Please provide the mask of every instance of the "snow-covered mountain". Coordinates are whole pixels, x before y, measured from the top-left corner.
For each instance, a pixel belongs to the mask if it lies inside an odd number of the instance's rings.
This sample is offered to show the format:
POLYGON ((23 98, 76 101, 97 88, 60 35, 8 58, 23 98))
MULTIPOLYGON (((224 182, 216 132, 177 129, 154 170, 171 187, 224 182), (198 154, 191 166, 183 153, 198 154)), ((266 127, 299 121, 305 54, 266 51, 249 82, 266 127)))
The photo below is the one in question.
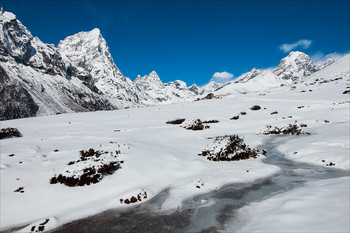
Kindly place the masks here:
MULTIPOLYGON (((43 228, 46 233, 74 220, 91 216, 81 221, 81 225, 68 224, 57 232, 107 232, 126 226, 144 232, 165 231, 199 232, 215 230, 234 232, 238 229, 248 232, 264 229, 268 232, 284 232, 288 229, 297 229, 301 232, 349 232, 349 201, 350 181, 349 98, 350 78, 349 74, 350 53, 325 68, 293 83, 293 91, 288 84, 258 92, 250 91, 243 96, 236 92, 223 98, 179 104, 88 113, 67 114, 7 121, 1 121, 1 127, 17 128, 24 137, 1 139, 0 162, 1 181, 0 232, 33 232, 43 228), (239 161, 210 161, 202 154, 211 150, 224 151, 228 142, 219 139, 232 134, 238 135, 252 149, 263 148, 267 149, 266 155, 239 161), (122 167, 111 174, 105 174, 98 183, 76 187, 51 182, 53 177, 75 173, 74 179, 99 164, 113 159, 123 162, 122 167), (282 128, 293 125, 309 135, 264 135, 269 126, 282 128), (207 123, 208 128, 197 131, 188 130, 183 127, 197 119, 202 121, 216 120, 215 124, 207 123), (96 155, 81 161, 77 160, 90 148, 101 153, 99 159, 95 161, 96 155), (169 120, 185 118, 182 125, 166 124, 169 120), (154 224, 144 230, 143 215, 145 220, 154 224), (223 212, 230 216, 221 221, 214 220, 222 217, 223 212), (251 106, 260 105, 260 110, 252 111, 251 106), (210 220, 202 227, 203 217, 210 220), (241 201, 238 211, 232 207, 241 201), (119 151, 117 158, 113 157, 115 151, 119 151), (126 205, 132 198, 137 201, 126 205), (265 188, 256 190, 257 184, 265 188), (195 221, 182 221, 188 217, 195 221), (134 206, 137 211, 127 211, 134 206), (139 193, 147 193, 147 199, 139 193), (309 220, 300 222, 300 217, 309 220), (131 221, 125 224, 126 217, 131 221), (118 220, 114 216, 124 217, 118 220)), ((257 86, 264 80, 268 82, 281 79, 271 71, 264 70, 261 74, 244 83, 235 84, 257 86)), ((157 80, 155 74, 145 78, 157 80)))
POLYGON ((64 60, 58 49, 54 45, 44 44, 38 37, 33 37, 29 30, 17 19, 15 15, 9 12, 4 12, 1 8, 0 17, 0 68, 1 72, 0 99, 0 105, 1 119, 9 119, 52 114, 63 112, 90 111, 108 109, 113 109, 114 107, 108 99, 94 92, 79 79, 76 77, 72 76, 72 66, 64 60))
POLYGON ((281 79, 287 80, 291 82, 301 78, 303 77, 310 76, 310 75, 318 70, 316 65, 314 64, 309 56, 302 52, 296 51, 297 52, 292 52, 286 57, 281 60, 280 63, 273 71, 277 76, 283 78, 281 79))
POLYGON ((334 59, 330 59, 319 65, 315 65, 311 59, 308 55, 302 52, 296 51, 291 51, 288 56, 282 59, 277 67, 271 70, 270 69, 262 70, 255 68, 248 72, 241 75, 233 81, 230 82, 224 85, 220 88, 215 91, 215 95, 228 95, 234 93, 243 93, 259 91, 274 88, 285 85, 290 85, 294 82, 302 80, 311 75, 333 64, 335 61, 334 59))
POLYGON ((256 69, 253 70, 238 77, 236 82, 232 82, 227 84, 214 92, 216 96, 227 95, 234 93, 238 93, 245 94, 248 92, 254 92, 274 88, 278 87, 282 85, 288 84, 286 80, 278 76, 270 70, 265 70, 261 71, 256 69))
POLYGON ((160 82, 156 83, 150 78, 137 78, 134 83, 122 74, 115 64, 105 40, 98 29, 87 32, 81 32, 68 37, 60 42, 57 47, 53 45, 44 43, 38 38, 33 36, 29 30, 18 20, 14 14, 4 11, 1 7, 0 14, 0 72, 1 76, 0 91, 0 111, 2 120, 69 112, 105 110, 122 108, 148 104, 169 103, 180 101, 189 100, 196 95, 195 91, 191 91, 181 80, 166 84, 163 84, 156 73, 150 73, 160 82))
POLYGON ((163 83, 156 72, 157 71, 153 71, 148 75, 141 77, 140 75, 134 80, 134 84, 138 91, 144 95, 140 97, 140 102, 144 104, 155 104, 160 103, 164 104, 185 101, 193 100, 197 95, 201 93, 201 88, 200 88, 194 84, 190 87, 187 87, 186 83, 180 80, 175 81, 167 83, 163 83))
POLYGON ((94 92, 98 93, 106 98, 116 107, 127 106, 137 104, 139 99, 138 94, 129 78, 123 76, 122 74, 115 64, 105 40, 102 36, 99 29, 96 28, 88 32, 81 32, 68 37, 59 43, 57 47, 58 50, 64 59, 66 64, 72 65, 72 76, 77 77, 94 92))
POLYGON ((63 40, 56 46, 44 43, 38 38, 33 36, 29 30, 10 12, 5 12, 1 7, 0 12, 0 106, 1 120, 71 112, 107 110, 145 105, 166 104, 187 101, 192 101, 211 93, 218 95, 227 95, 237 93, 243 93, 273 88, 283 85, 289 85, 295 81, 306 77, 333 64, 336 60, 329 60, 322 64, 316 66, 307 54, 300 52, 292 52, 286 57, 282 59, 277 67, 271 70, 260 70, 255 68, 227 84, 211 82, 201 88, 194 84, 188 87, 185 82, 178 80, 164 84, 155 71, 142 77, 138 76, 133 82, 118 69, 110 53, 107 43, 97 28, 87 32, 80 32, 63 40))
POLYGON ((252 79, 256 77, 262 73, 262 71, 256 68, 253 68, 252 70, 248 72, 243 74, 236 79, 235 82, 236 83, 243 83, 247 82, 252 79))

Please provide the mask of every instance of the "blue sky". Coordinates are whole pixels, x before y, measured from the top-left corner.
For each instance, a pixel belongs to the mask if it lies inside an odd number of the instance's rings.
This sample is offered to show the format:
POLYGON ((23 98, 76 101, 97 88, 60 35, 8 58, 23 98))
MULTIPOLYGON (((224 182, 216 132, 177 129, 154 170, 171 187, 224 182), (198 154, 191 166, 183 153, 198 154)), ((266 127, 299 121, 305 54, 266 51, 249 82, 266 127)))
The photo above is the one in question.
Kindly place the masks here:
POLYGON ((139 74, 143 76, 154 70, 158 73, 163 82, 173 81, 179 79, 185 81, 189 86, 193 83, 204 85, 215 76, 215 80, 222 81, 234 78, 245 72, 250 71, 253 67, 266 68, 278 66, 280 60, 288 54, 291 49, 305 52, 317 61, 330 57, 348 53, 350 49, 350 0, 284 0, 264 1, 260 0, 190 1, 136 1, 96 0, 92 1, 46 0, 0 0, 5 10, 13 12, 22 23, 36 36, 46 43, 58 44, 58 42, 68 36, 81 31, 88 31, 94 28, 99 28, 109 47, 115 62, 124 75, 133 79, 139 74))

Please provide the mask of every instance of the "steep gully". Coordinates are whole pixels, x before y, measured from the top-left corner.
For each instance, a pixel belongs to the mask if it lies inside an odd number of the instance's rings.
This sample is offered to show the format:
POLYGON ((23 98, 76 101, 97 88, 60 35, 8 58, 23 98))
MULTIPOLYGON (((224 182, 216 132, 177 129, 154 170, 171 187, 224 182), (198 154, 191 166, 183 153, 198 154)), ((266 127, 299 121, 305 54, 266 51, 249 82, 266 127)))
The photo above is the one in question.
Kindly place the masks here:
POLYGON ((236 213, 238 209, 253 202, 261 201, 275 195, 298 187, 302 187, 305 182, 346 176, 350 176, 349 172, 326 167, 320 167, 308 164, 296 162, 287 159, 275 148, 290 138, 290 136, 272 136, 259 148, 265 148, 268 152, 264 163, 279 166, 281 170, 278 174, 258 180, 252 183, 229 184, 217 190, 190 198, 183 201, 182 206, 174 212, 168 213, 161 213, 159 211, 163 203, 169 195, 169 189, 164 190, 149 201, 138 206, 125 210, 110 210, 100 214, 69 223, 51 231, 56 233, 67 232, 174 232, 217 232, 223 230, 227 222, 234 223, 238 230, 244 224, 236 213))

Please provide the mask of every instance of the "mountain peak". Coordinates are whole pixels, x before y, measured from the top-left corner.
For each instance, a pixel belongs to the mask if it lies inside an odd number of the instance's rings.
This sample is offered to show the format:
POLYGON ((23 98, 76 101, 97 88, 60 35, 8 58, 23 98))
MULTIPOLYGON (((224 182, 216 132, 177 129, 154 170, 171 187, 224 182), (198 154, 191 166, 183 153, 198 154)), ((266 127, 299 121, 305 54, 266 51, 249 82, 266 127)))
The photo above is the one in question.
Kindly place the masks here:
POLYGON ((317 71, 317 67, 316 66, 308 55, 302 52, 298 51, 293 51, 289 53, 289 55, 281 60, 280 63, 273 71, 278 77, 280 77, 285 80, 289 80, 294 81, 297 79, 308 76, 317 71))
POLYGON ((262 73, 262 71, 258 69, 255 66, 252 70, 239 76, 235 81, 235 83, 243 83, 248 81, 256 77, 260 74, 262 73))
POLYGON ((160 79, 157 73, 155 72, 157 71, 153 71, 147 76, 150 77, 155 80, 160 80, 160 79))
POLYGON ((100 35, 101 33, 99 28, 96 28, 92 29, 89 33, 100 35))
POLYGON ((294 51, 290 52, 288 56, 282 59, 282 60, 290 62, 298 62, 296 61, 310 62, 311 60, 311 58, 306 54, 302 52, 298 51, 294 51))
POLYGON ((1 6, 0 13, 0 23, 4 23, 9 22, 13 20, 16 20, 16 15, 14 15, 14 14, 10 12, 4 11, 2 7, 1 6))

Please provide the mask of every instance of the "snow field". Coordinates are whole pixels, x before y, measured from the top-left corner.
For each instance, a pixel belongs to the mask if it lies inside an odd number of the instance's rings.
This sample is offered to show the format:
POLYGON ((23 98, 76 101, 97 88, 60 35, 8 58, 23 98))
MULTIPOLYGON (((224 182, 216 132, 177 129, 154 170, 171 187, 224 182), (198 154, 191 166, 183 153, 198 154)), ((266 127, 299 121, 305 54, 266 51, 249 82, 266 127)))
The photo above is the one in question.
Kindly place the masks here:
MULTIPOLYGON (((214 141, 211 137, 236 134, 244 138, 246 144, 252 148, 260 145, 270 136, 262 135, 267 125, 282 127, 294 122, 308 124, 303 130, 312 135, 290 136, 290 140, 278 147, 288 158, 325 167, 328 162, 335 163, 335 168, 349 170, 349 96, 342 93, 349 84, 349 73, 336 73, 331 66, 318 74, 331 78, 342 76, 341 80, 312 86, 313 92, 299 92, 305 87, 304 83, 296 84, 296 90, 290 90, 290 86, 286 86, 244 94, 235 94, 217 99, 167 105, 111 111, 69 114, 5 121, 1 121, 1 128, 12 127, 18 128, 24 137, 1 140, 1 230, 20 225, 30 224, 24 231, 48 218, 52 220, 45 230, 53 228, 72 220, 95 214, 111 208, 126 208, 130 205, 120 203, 120 199, 130 198, 145 189, 149 199, 166 188, 170 189, 170 195, 159 211, 165 211, 178 208, 183 200, 194 195, 211 191, 228 183, 252 182, 256 179, 269 176, 279 171, 278 167, 263 163, 264 156, 243 161, 225 162, 213 162, 197 155, 214 141), (99 183, 80 187, 68 187, 62 184, 50 184, 49 178, 67 169, 67 162, 79 159, 79 151, 90 148, 111 152, 121 150, 118 160, 126 161, 113 175, 105 176, 99 183), (177 125, 167 125, 166 122, 178 118, 210 120, 220 120, 215 124, 207 124, 211 127, 202 131, 187 130, 177 125), (229 120, 233 116, 237 115, 242 111, 247 112, 237 120, 229 120), (255 111, 249 110, 252 105, 261 105, 261 110, 255 111), (20 187, 24 187, 24 193, 13 192, 20 187), (277 110, 278 114, 270 115, 277 110)), ((346 178, 328 181, 330 186, 335 182, 336 188, 327 190, 328 196, 337 195, 350 181, 346 178)), ((302 196, 311 189, 319 190, 320 183, 296 190, 302 196)), ((304 205, 313 209, 314 202, 308 198, 298 199, 298 206, 304 205)), ((286 215, 297 216, 298 208, 284 209, 286 215)), ((278 211, 277 202, 270 202, 271 211, 278 211)), ((342 199, 333 199, 336 207, 345 199, 345 195, 342 199)), ((318 77, 316 73, 305 80, 311 82, 318 77)), ((295 198, 286 194, 286 200, 295 198)), ((321 201, 329 197, 319 196, 321 201)), ((312 192, 317 198, 318 192, 312 192)))
POLYGON ((240 220, 246 224, 238 230, 229 225, 225 228, 229 231, 234 230, 237 232, 311 232, 350 232, 350 204, 349 200, 350 192, 350 181, 349 177, 342 177, 340 178, 309 182, 304 186, 275 196, 261 202, 253 203, 239 210, 240 220))

